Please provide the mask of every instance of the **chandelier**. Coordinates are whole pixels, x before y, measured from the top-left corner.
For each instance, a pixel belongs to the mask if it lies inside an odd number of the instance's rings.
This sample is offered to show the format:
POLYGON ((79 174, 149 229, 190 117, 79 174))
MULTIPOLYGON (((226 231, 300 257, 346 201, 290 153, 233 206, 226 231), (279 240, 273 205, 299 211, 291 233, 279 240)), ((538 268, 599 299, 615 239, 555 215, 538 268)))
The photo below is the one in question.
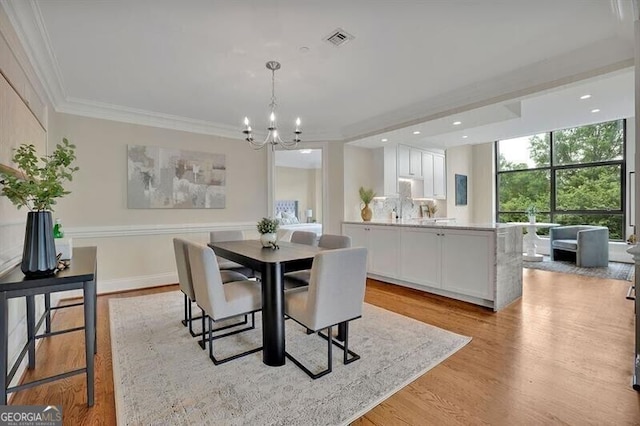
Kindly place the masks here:
POLYGON ((246 140, 252 148, 257 150, 269 143, 274 150, 276 145, 280 145, 287 149, 295 148, 300 141, 300 136, 301 132, 300 127, 301 122, 299 117, 295 122, 296 126, 294 132, 294 138, 290 141, 285 141, 281 139, 277 129, 275 111, 277 104, 276 105, 275 88, 275 71, 281 68, 281 64, 276 61, 270 61, 266 63, 266 68, 272 71, 272 93, 270 106, 271 112, 269 120, 268 133, 265 139, 261 142, 254 140, 252 133, 252 129, 249 123, 248 117, 244 117, 244 124, 245 126, 243 132, 246 136, 246 140))

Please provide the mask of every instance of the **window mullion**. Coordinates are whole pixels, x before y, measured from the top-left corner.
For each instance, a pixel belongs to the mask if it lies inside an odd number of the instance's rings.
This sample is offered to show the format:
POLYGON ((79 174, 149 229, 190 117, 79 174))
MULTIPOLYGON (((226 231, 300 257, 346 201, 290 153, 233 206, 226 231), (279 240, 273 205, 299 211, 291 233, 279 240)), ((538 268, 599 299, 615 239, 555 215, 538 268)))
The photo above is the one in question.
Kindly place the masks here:
POLYGON ((556 207, 556 180, 554 150, 554 132, 549 132, 549 138, 550 142, 549 146, 550 152, 550 170, 549 168, 550 178, 550 222, 553 223, 555 222, 556 207))

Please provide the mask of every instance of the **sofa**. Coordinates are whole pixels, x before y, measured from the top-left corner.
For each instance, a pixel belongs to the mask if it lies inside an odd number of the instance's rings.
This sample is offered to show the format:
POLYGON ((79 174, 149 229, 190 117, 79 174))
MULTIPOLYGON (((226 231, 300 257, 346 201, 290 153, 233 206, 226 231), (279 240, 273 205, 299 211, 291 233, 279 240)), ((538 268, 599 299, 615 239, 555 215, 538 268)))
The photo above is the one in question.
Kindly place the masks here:
POLYGON ((599 226, 576 225, 574 226, 562 226, 550 228, 550 256, 551 260, 565 260, 568 258, 575 259, 576 265, 580 267, 607 267, 609 262, 609 231, 607 227, 599 226))

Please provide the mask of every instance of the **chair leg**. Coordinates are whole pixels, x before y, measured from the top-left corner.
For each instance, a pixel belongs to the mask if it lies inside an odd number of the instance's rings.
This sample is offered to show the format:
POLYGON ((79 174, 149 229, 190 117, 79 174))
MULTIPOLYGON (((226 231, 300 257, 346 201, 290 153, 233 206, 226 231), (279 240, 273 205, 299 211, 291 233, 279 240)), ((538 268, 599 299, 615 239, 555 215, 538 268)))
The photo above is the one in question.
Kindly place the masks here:
POLYGON ((196 320, 201 318, 201 316, 193 317, 192 312, 192 302, 190 298, 184 293, 184 319, 180 321, 184 326, 189 328, 189 331, 192 337, 199 337, 202 333, 195 333, 193 330, 192 322, 196 320))
MULTIPOLYGON (((193 331, 193 322, 199 319, 204 322, 206 316, 203 310, 201 315, 197 316, 192 316, 192 309, 191 305, 192 301, 188 300, 188 309, 185 305, 185 313, 188 314, 187 322, 188 322, 189 331, 192 337, 202 337, 204 330, 204 325, 202 331, 197 333, 193 331)), ((230 328, 248 324, 248 317, 246 314, 243 321, 241 322, 216 329, 213 329, 213 333, 214 332, 230 328)), ((205 350, 205 342, 199 341, 200 346, 205 350)), ((251 328, 255 328, 255 324, 254 326, 251 328)))
MULTIPOLYGON (((219 365, 233 360, 238 358, 243 357, 262 350, 264 348, 261 346, 226 358, 221 359, 217 359, 214 355, 213 345, 213 341, 215 340, 255 328, 255 316, 252 312, 252 326, 244 328, 240 330, 235 330, 231 332, 223 334, 224 335, 213 336, 213 331, 229 328, 229 326, 213 330, 213 319, 209 317, 209 334, 208 332, 209 340, 209 356, 212 361, 215 365, 219 365)), ((245 313, 245 323, 247 320, 247 316, 245 313)))
POLYGON ((195 336, 192 325, 193 323, 192 305, 193 304, 189 303, 189 331, 192 337, 196 337, 195 336))
MULTIPOLYGON (((343 355, 343 361, 345 365, 360 359, 360 355, 348 349, 348 331, 349 321, 343 323, 344 331, 344 345, 332 338, 332 343, 341 349, 343 349, 344 354, 343 355), (351 358, 348 358, 348 355, 351 355, 351 358)), ((324 339, 328 339, 329 337, 320 332, 318 335, 324 339)))
POLYGON ((293 362, 297 366, 301 369, 310 377, 315 380, 328 374, 332 372, 332 343, 336 344, 331 337, 332 333, 332 326, 327 328, 328 338, 320 332, 318 334, 327 340, 327 363, 328 367, 324 370, 317 373, 312 372, 299 361, 296 359, 289 353, 285 351, 285 356, 293 362))
POLYGON ((184 319, 181 321, 184 327, 185 326, 186 327, 188 322, 189 322, 188 310, 188 306, 189 302, 188 297, 185 293, 184 296, 184 319))
MULTIPOLYGON (((360 359, 360 356, 354 352, 350 351, 348 348, 348 338, 349 322, 345 322, 344 325, 344 337, 343 358, 343 362, 345 365, 360 359), (348 354, 352 355, 352 359, 348 359, 348 354)), ((338 346, 340 345, 336 343, 338 346)))
MULTIPOLYGON (((202 331, 201 335, 202 337, 200 341, 198 342, 201 348, 204 350, 206 346, 205 337, 207 333, 205 317, 208 317, 203 313, 201 320, 202 318, 202 331)), ((212 332, 209 332, 210 337, 211 336, 212 332)))

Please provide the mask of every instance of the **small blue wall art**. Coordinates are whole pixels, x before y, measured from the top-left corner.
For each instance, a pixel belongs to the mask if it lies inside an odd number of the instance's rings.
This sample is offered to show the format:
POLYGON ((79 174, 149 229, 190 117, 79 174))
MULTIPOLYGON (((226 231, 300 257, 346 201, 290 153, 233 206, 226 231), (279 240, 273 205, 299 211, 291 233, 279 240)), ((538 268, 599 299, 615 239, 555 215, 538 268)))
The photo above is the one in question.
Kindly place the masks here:
POLYGON ((455 174, 455 205, 467 205, 467 176, 463 175, 455 174))

